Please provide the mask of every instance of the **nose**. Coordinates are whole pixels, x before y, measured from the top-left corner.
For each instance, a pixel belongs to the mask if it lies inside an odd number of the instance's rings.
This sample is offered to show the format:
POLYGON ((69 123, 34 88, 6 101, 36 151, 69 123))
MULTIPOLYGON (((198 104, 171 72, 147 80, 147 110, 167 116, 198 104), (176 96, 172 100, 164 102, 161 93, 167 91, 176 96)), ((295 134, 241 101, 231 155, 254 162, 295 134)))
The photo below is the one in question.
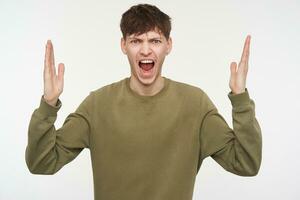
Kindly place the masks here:
POLYGON ((149 56, 147 55, 151 54, 151 49, 148 43, 146 42, 144 42, 141 47, 140 52, 143 56, 149 56))

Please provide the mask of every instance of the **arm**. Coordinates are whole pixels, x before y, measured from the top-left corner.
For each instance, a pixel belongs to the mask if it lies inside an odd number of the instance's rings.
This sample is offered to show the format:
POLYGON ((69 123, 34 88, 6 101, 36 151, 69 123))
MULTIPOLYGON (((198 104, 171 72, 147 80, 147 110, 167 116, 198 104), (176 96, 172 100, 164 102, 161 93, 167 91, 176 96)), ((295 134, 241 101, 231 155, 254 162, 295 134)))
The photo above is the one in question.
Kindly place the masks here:
POLYGON ((57 115, 57 113, 61 106, 61 102, 58 98, 63 91, 64 79, 64 64, 60 63, 58 66, 58 74, 56 73, 54 57, 54 52, 52 42, 48 39, 46 46, 44 64, 44 93, 40 101, 40 106, 33 112, 28 129, 28 144, 26 148, 25 157, 26 163, 31 173, 38 174, 53 174, 55 173, 66 164, 75 158, 82 150, 84 148, 89 146, 89 139, 90 127, 89 118, 90 114, 88 110, 91 94, 85 99, 75 112, 70 114, 66 119, 63 125, 60 129, 56 130, 54 125, 57 115))
POLYGON ((222 166, 226 170, 235 174, 243 176, 253 176, 257 174, 259 170, 261 162, 262 146, 262 141, 261 130, 255 116, 255 106, 254 101, 249 98, 248 90, 246 88, 246 80, 248 69, 248 64, 250 52, 250 41, 251 37, 249 34, 246 38, 241 58, 237 68, 237 62, 232 62, 230 67, 231 73, 229 84, 231 91, 228 95, 232 105, 233 130, 229 127, 223 117, 219 114, 217 109, 213 104, 206 94, 203 95, 204 109, 209 109, 203 121, 201 129, 201 162, 205 157, 210 156, 222 166))
POLYGON ((56 120, 58 111, 62 105, 59 99, 55 106, 48 104, 42 96, 40 102, 40 106, 34 110, 29 124, 28 133, 28 143, 26 148, 25 157, 26 163, 31 173, 36 174, 54 174, 66 164, 73 160, 83 149, 89 147, 90 121, 90 114, 87 108, 91 100, 90 94, 80 105, 75 112, 68 115, 64 122, 62 127, 56 130, 54 123, 56 120))
POLYGON ((229 93, 228 96, 231 102, 232 106, 233 129, 230 128, 222 116, 219 114, 217 109, 205 93, 203 98, 204 106, 209 108, 205 116, 201 126, 200 136, 201 150, 201 161, 207 157, 210 156, 226 170, 237 175, 244 176, 255 176, 258 172, 260 167, 262 154, 262 141, 261 130, 256 118, 255 117, 255 106, 254 101, 249 98, 248 91, 246 87, 245 92, 238 94, 229 93))

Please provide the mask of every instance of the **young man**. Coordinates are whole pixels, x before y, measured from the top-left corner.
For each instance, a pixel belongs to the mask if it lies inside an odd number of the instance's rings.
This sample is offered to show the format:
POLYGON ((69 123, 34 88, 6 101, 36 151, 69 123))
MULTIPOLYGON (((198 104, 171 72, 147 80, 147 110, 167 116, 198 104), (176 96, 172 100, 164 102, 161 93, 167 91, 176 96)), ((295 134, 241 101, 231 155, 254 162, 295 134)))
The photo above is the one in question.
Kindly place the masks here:
POLYGON ((258 173, 261 162, 262 140, 260 127, 255 117, 255 108, 254 101, 250 99, 247 88, 245 87, 249 55, 250 35, 246 40, 241 60, 238 69, 235 61, 231 65, 230 92, 228 96, 232 104, 233 129, 230 128, 213 103, 202 89, 161 76, 161 69, 165 58, 172 48, 172 40, 170 36, 171 25, 169 16, 164 13, 154 6, 146 4, 140 4, 132 7, 123 14, 120 26, 123 36, 121 40, 121 46, 123 53, 127 55, 131 69, 131 76, 91 92, 74 112, 67 117, 62 127, 56 130, 54 124, 58 111, 62 104, 58 97, 63 91, 64 64, 58 64, 58 74, 56 76, 52 43, 48 40, 46 48, 44 75, 44 93, 41 98, 40 105, 33 113, 29 126, 28 143, 26 150, 26 162, 31 174, 54 174, 66 164, 73 160, 85 147, 90 149, 93 171, 95 200, 117 200, 192 200, 194 181, 202 162, 206 157, 210 156, 226 170, 232 173, 242 176, 254 176, 258 173))

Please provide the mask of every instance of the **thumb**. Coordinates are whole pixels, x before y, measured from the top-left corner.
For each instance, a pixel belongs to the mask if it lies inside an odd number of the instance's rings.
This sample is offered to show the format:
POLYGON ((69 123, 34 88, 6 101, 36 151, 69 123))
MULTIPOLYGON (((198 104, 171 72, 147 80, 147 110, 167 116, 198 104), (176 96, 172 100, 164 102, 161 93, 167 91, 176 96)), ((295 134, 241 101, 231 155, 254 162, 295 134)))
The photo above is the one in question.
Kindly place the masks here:
POLYGON ((63 84, 63 79, 64 75, 65 67, 63 63, 60 63, 58 66, 58 78, 59 82, 62 82, 63 84))
POLYGON ((231 62, 230 68, 231 72, 231 79, 235 79, 237 71, 237 63, 235 62, 231 62))

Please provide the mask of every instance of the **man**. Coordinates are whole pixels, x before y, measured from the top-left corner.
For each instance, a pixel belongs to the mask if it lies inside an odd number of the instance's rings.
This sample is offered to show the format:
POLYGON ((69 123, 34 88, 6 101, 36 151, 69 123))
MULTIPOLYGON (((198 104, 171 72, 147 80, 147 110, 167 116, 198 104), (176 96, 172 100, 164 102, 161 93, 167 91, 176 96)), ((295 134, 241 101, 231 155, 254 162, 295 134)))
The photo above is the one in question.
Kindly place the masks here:
POLYGON ((140 4, 132 7, 122 15, 120 27, 123 35, 121 46, 123 53, 127 55, 131 69, 131 76, 91 92, 74 112, 67 117, 62 127, 56 130, 54 124, 58 111, 62 105, 59 96, 63 90, 64 64, 58 64, 58 72, 56 76, 53 48, 51 41, 47 42, 46 48, 44 72, 44 93, 41 98, 40 105, 33 113, 29 126, 28 143, 26 150, 26 162, 31 174, 54 174, 66 164, 73 160, 85 147, 90 149, 93 171, 95 200, 103 200, 121 199, 126 200, 192 200, 194 181, 202 162, 206 157, 210 156, 226 170, 232 173, 242 176, 254 176, 258 173, 261 162, 262 140, 260 127, 255 117, 254 101, 249 98, 248 90, 245 85, 248 67, 250 36, 247 36, 241 59, 238 67, 234 61, 231 65, 230 92, 228 96, 232 102, 233 130, 229 127, 205 92, 200 88, 172 80, 161 75, 161 69, 165 58, 172 49, 172 40, 170 36, 171 25, 169 16, 164 13, 154 6, 146 4, 140 4))

